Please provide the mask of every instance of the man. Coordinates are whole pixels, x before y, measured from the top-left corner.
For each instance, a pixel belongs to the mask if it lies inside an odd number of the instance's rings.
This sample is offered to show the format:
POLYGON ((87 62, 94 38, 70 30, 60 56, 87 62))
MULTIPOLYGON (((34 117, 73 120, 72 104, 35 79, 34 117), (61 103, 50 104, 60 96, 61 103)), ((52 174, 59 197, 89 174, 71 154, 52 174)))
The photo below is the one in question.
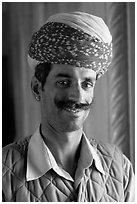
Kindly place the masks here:
POLYGON ((3 201, 28 202, 91 202, 111 202, 134 201, 134 175, 131 163, 120 151, 117 147, 109 145, 99 144, 93 139, 89 141, 83 131, 83 124, 89 113, 93 101, 95 84, 98 78, 107 71, 112 59, 112 38, 107 26, 101 18, 85 13, 77 12, 71 13, 62 13, 51 16, 43 26, 33 35, 29 50, 28 60, 30 65, 34 70, 34 75, 32 79, 32 92, 37 101, 39 101, 41 108, 41 122, 40 126, 34 135, 21 140, 9 145, 3 149, 3 201))

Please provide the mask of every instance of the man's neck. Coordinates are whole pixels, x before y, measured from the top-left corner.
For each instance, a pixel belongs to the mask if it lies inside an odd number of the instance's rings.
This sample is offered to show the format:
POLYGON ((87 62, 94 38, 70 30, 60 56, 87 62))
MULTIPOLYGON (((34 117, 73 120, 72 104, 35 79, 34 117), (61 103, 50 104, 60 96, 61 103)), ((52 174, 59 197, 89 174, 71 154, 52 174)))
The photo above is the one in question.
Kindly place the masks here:
POLYGON ((80 145, 82 134, 82 129, 72 132, 59 132, 54 129, 45 127, 46 126, 41 125, 41 133, 46 144, 52 153, 55 159, 59 166, 60 166, 71 174, 72 177, 74 177, 75 172, 78 158, 79 158, 80 149, 80 145))

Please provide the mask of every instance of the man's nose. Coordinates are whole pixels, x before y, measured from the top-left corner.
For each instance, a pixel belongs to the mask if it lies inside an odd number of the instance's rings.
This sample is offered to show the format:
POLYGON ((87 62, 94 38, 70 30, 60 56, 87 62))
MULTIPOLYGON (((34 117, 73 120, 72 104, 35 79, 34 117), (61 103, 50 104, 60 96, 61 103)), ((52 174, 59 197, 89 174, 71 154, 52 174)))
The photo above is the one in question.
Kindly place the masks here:
POLYGON ((72 100, 76 102, 83 102, 84 100, 84 93, 82 89, 79 85, 76 84, 72 86, 71 87, 69 90, 68 96, 69 100, 72 100))

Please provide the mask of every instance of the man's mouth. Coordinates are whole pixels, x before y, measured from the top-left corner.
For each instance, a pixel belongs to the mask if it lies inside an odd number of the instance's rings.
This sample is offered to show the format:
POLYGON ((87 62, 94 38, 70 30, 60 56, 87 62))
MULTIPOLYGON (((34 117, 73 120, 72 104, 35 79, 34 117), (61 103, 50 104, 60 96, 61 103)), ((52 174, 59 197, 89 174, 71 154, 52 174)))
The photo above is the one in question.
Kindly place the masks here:
POLYGON ((64 108, 63 109, 71 113, 78 113, 78 112, 82 111, 82 109, 70 108, 66 108, 68 107, 64 108))

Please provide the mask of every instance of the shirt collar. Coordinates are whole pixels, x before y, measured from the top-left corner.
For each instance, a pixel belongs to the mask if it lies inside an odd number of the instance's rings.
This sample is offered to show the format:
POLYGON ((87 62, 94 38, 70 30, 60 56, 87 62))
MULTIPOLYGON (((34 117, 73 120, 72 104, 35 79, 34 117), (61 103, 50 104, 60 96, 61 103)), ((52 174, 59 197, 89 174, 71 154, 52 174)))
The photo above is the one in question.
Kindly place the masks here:
POLYGON ((83 178, 84 172, 84 170, 91 166, 94 159, 94 163, 97 170, 101 173, 105 175, 105 173, 99 157, 97 153, 96 148, 90 144, 89 140, 86 136, 85 133, 83 133, 81 149, 80 156, 78 163, 78 167, 75 175, 75 185, 76 189, 77 187, 80 182, 81 178, 83 178))
MULTIPOLYGON (((37 130, 32 136, 29 143, 27 157, 27 168, 26 177, 27 181, 33 180, 37 179, 43 175, 52 168, 61 176, 62 176, 69 180, 74 181, 72 177, 65 171, 58 166, 55 159, 49 149, 44 142, 41 136, 38 128, 37 130)), ((83 171, 87 168, 92 164, 93 160, 95 161, 95 165, 98 171, 102 173, 103 174, 105 174, 100 160, 94 148, 90 143, 85 134, 83 134, 81 147, 80 156, 77 167, 75 178, 76 180, 80 180, 83 175, 83 171)))
POLYGON ((51 152, 47 146, 44 142, 40 134, 39 127, 37 130, 32 136, 29 143, 27 157, 27 167, 26 180, 28 181, 37 179, 44 175, 46 172, 53 168, 56 173, 63 177, 64 177, 69 180, 74 181, 72 177, 65 171, 60 167, 58 166, 56 161, 51 152))
POLYGON ((39 129, 37 129, 37 130, 32 136, 29 143, 27 157, 27 170, 26 177, 27 181, 36 179, 43 175, 46 172, 50 169, 50 163, 48 159, 46 159, 48 156, 47 151, 45 151, 44 143, 42 139, 42 137, 40 137, 39 129))

